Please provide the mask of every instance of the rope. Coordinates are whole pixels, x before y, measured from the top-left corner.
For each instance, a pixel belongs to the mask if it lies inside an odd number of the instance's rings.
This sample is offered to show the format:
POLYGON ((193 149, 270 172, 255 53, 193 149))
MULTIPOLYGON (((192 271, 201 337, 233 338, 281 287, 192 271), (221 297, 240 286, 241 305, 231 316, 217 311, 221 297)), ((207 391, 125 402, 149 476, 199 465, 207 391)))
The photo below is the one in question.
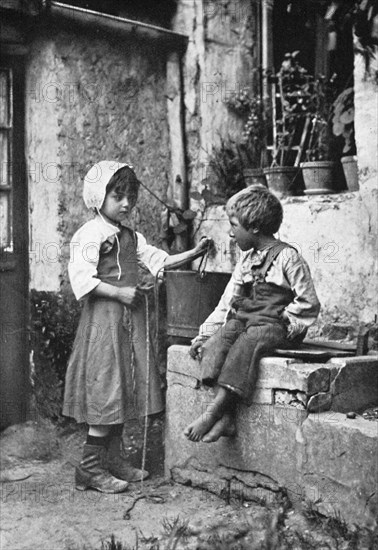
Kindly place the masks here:
POLYGON ((146 362, 146 377, 145 410, 144 434, 143 437, 142 463, 141 470, 142 468, 141 488, 142 493, 144 489, 143 472, 145 468, 146 457, 147 443, 148 415, 149 401, 150 370, 150 344, 149 337, 150 339, 149 318, 149 312, 148 293, 145 293, 146 321, 146 355, 147 353, 146 362))
MULTIPOLYGON (((146 375, 145 398, 145 415, 144 426, 141 471, 145 469, 147 445, 148 415, 149 407, 150 366, 150 330, 149 326, 150 318, 148 296, 148 292, 144 293, 146 316, 146 375)), ((131 368, 133 389, 134 405, 136 411, 138 410, 137 393, 135 371, 135 354, 133 342, 133 333, 134 335, 133 326, 132 313, 130 310, 128 317, 128 330, 131 353, 130 363, 131 361, 131 368)), ((144 489, 144 486, 143 473, 142 473, 141 484, 141 493, 144 489)))
POLYGON ((169 205, 163 200, 158 196, 148 187, 139 180, 140 185, 150 193, 156 200, 162 204, 170 211, 174 211, 175 209, 171 206, 169 205))
POLYGON ((133 395, 134 405, 135 411, 138 411, 137 394, 136 384, 135 369, 135 353, 133 340, 134 336, 133 323, 132 316, 132 312, 125 307, 124 311, 124 315, 127 316, 128 325, 128 331, 130 347, 130 356, 131 370, 133 390, 133 395))

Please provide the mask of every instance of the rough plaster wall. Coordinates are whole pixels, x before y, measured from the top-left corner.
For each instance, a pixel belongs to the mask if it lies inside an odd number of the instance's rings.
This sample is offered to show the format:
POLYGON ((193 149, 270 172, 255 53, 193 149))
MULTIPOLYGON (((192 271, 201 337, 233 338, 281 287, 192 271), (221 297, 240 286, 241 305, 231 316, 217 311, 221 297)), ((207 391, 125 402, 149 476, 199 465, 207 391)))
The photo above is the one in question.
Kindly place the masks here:
MULTIPOLYGON (((374 192, 365 193, 339 195, 332 198, 300 198, 283 201, 284 219, 279 236, 283 240, 296 246, 309 263, 322 307, 319 325, 332 322, 352 323, 373 321, 378 309, 376 286, 377 274, 377 206, 374 192)), ((229 226, 224 207, 217 206, 208 210, 206 214, 208 220, 203 222, 197 235, 211 235, 216 243, 216 255, 206 263, 209 271, 231 272, 239 254, 227 234, 229 226)))
POLYGON ((234 136, 242 130, 242 122, 226 107, 226 99, 241 88, 250 85, 252 80, 256 42, 252 3, 246 0, 231 3, 225 0, 217 2, 204 2, 200 0, 179 0, 176 14, 173 24, 173 30, 189 35, 188 47, 183 60, 185 118, 189 180, 192 190, 199 187, 206 174, 207 154, 211 152, 213 146, 219 143, 219 137, 234 136))
MULTIPOLYGON (((356 324, 362 322, 371 322, 378 313, 378 302, 376 286, 378 268, 377 247, 378 219, 378 206, 377 202, 378 188, 377 174, 378 128, 377 85, 372 76, 368 77, 364 74, 363 62, 360 57, 356 57, 355 70, 355 104, 356 112, 355 121, 358 155, 360 191, 355 193, 291 198, 284 201, 284 221, 279 235, 281 239, 295 244, 309 263, 322 306, 321 316, 318 323, 319 328, 325 323, 336 322, 356 324)), ((224 206, 209 208, 205 213, 205 221, 201 224, 197 237, 207 234, 213 236, 216 243, 217 252, 207 265, 207 269, 214 271, 231 272, 237 258, 237 250, 228 237, 229 226, 224 206)), ((373 65, 371 74, 374 75, 377 67, 373 65)))
POLYGON ((26 140, 28 184, 29 191, 30 249, 30 272, 32 287, 50 290, 56 289, 58 285, 59 266, 57 262, 49 261, 49 253, 54 254, 54 244, 50 248, 50 243, 59 243, 60 239, 57 229, 59 188, 52 180, 50 173, 55 172, 54 167, 59 164, 58 120, 56 114, 56 105, 50 101, 44 101, 40 94, 40 90, 36 83, 56 82, 54 47, 52 43, 42 46, 38 54, 45 60, 41 64, 33 55, 28 68, 26 90, 26 140))
MULTIPOLYGON (((31 254, 31 287, 40 290, 58 290, 62 279, 66 282, 66 266, 69 252, 68 243, 74 232, 88 217, 82 198, 82 178, 91 165, 99 160, 114 159, 131 163, 140 179, 162 198, 166 196, 170 163, 166 117, 165 82, 165 54, 155 46, 117 37, 96 37, 74 32, 61 31, 53 36, 45 33, 33 42, 27 77, 27 142, 30 196, 31 250, 39 247, 40 255, 31 254), (37 177, 33 174, 38 168, 37 177)), ((152 244, 159 244, 160 214, 161 207, 146 191, 141 190, 139 201, 140 217, 136 226, 152 244)))
POLYGON ((365 74, 365 64, 362 56, 355 56, 355 107, 356 111, 355 124, 355 129, 357 148, 360 185, 362 189, 371 189, 376 191, 378 187, 378 94, 377 73, 378 75, 378 49, 376 47, 375 58, 371 60, 371 69, 370 74, 365 74))

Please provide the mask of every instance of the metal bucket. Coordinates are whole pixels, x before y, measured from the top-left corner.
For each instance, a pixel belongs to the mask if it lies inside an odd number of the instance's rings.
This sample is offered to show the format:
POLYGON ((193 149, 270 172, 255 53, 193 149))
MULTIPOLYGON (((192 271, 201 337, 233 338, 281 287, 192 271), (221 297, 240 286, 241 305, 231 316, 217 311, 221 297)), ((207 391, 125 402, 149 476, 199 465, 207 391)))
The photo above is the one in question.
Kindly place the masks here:
POLYGON ((167 334, 171 336, 179 336, 189 338, 195 337, 198 333, 198 328, 214 310, 218 303, 230 278, 230 274, 211 272, 206 272, 200 273, 196 271, 165 271, 166 282, 167 302, 167 334))

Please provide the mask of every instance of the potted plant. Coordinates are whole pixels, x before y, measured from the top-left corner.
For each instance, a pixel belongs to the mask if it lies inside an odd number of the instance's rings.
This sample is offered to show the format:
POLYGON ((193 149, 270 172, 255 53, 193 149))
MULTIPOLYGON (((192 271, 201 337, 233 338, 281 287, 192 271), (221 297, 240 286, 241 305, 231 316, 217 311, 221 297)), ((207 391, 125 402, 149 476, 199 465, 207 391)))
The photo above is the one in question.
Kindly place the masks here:
POLYGON ((354 87, 348 87, 339 94, 334 102, 333 107, 332 130, 335 137, 342 139, 342 152, 341 161, 348 189, 351 191, 357 191, 359 187, 358 184, 358 172, 356 152, 356 146, 354 134, 354 87))
POLYGON ((227 100, 227 106, 245 120, 241 141, 239 145, 239 156, 242 162, 242 169, 245 185, 262 185, 266 187, 266 181, 263 169, 266 152, 266 121, 263 107, 263 103, 259 95, 252 96, 251 92, 246 87, 239 94, 227 100))
POLYGON ((225 139, 221 137, 219 139, 219 145, 213 147, 211 152, 208 155, 208 160, 205 166, 205 172, 204 177, 201 182, 210 193, 208 201, 214 204, 222 204, 234 194, 245 187, 245 182, 243 172, 250 162, 250 153, 246 144, 240 140, 239 142, 229 137, 225 139))
POLYGON ((306 157, 306 161, 301 163, 302 172, 305 185, 305 194, 316 194, 333 193, 340 190, 340 179, 337 173, 337 167, 335 147, 335 142, 331 127, 331 120, 333 113, 333 106, 335 98, 335 89, 333 79, 327 80, 323 77, 314 80, 311 90, 310 99, 308 107, 308 111, 311 117, 311 126, 307 144, 306 157))
POLYGON ((285 58, 278 73, 270 78, 272 103, 271 113, 272 127, 272 146, 267 148, 272 152, 272 165, 264 170, 269 188, 281 197, 288 195, 294 195, 301 194, 303 185, 300 170, 298 166, 302 152, 304 136, 308 125, 307 114, 311 77, 307 72, 297 61, 298 50, 294 52, 285 54, 285 58))

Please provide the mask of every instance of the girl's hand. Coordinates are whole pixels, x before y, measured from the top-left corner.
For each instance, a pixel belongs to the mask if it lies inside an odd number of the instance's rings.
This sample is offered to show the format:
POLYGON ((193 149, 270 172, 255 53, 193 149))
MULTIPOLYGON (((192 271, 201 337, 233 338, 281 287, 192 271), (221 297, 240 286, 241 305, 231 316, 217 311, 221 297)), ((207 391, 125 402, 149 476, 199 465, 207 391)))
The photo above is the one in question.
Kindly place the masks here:
POLYGON ((138 288, 134 287, 119 287, 117 293, 117 299, 124 305, 132 309, 137 307, 141 300, 142 296, 142 292, 138 288))
POLYGON ((209 250, 214 243, 212 239, 208 237, 202 237, 201 239, 194 249, 196 254, 202 254, 202 255, 209 250))

